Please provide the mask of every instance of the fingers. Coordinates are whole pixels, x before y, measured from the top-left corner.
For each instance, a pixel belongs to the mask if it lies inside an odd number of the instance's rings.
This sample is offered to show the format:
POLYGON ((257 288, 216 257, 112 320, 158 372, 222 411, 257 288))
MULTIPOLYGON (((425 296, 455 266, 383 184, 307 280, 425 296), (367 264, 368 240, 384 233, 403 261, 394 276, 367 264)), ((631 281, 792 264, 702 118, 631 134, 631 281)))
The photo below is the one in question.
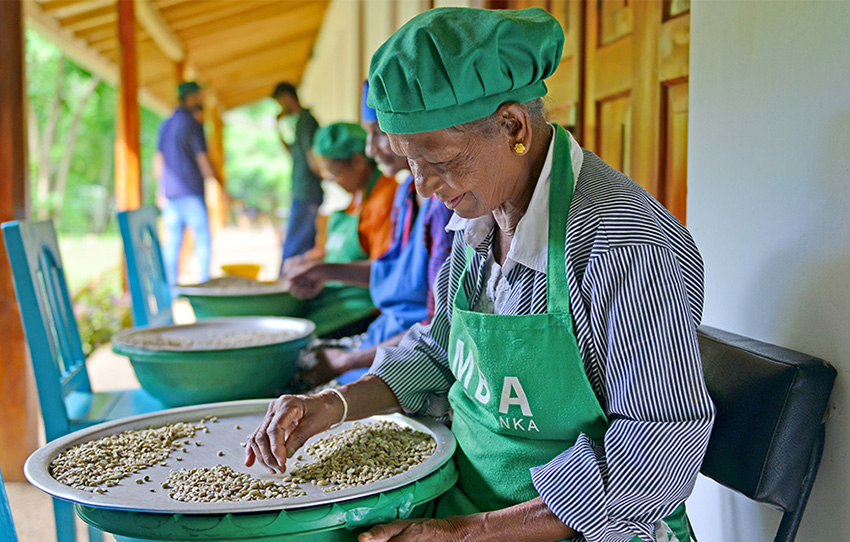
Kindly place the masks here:
POLYGON ((391 540, 395 537, 403 532, 412 522, 409 520, 397 520, 387 524, 378 525, 366 532, 361 534, 358 538, 358 542, 385 542, 391 540))
POLYGON ((291 396, 282 396, 271 403, 263 420, 258 428, 248 437, 246 445, 246 466, 251 466, 255 460, 267 468, 273 473, 285 471, 286 456, 285 449, 282 445, 285 433, 297 424, 303 413, 303 409, 299 404, 299 400, 291 396))
POLYGON ((255 461, 255 455, 253 449, 249 446, 246 451, 245 466, 249 467, 253 465, 255 461))
POLYGON ((286 460, 294 454, 294 450, 289 449, 287 445, 287 435, 291 433, 297 426, 298 420, 288 415, 292 411, 278 411, 267 428, 266 433, 268 440, 270 450, 276 464, 285 472, 286 460))
POLYGON ((293 456, 296 451, 301 448, 310 437, 328 428, 334 422, 329 420, 328 404, 324 399, 317 396, 282 396, 270 404, 262 422, 247 438, 245 464, 250 466, 257 462, 269 469, 273 473, 285 473, 287 459, 293 456))
POLYGON ((299 299, 311 299, 317 296, 323 285, 318 282, 307 280, 302 277, 294 280, 289 283, 289 293, 299 299))

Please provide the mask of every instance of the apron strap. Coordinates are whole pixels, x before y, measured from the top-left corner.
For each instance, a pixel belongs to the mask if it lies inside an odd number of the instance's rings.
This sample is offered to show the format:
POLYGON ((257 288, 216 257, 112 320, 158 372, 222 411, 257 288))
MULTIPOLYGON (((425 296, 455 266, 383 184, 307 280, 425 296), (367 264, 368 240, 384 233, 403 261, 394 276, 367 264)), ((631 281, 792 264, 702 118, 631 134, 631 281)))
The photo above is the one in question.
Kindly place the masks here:
POLYGON ((573 171, 571 163, 569 134, 560 126, 555 123, 555 144, 549 194, 549 222, 547 272, 547 308, 549 313, 569 313, 569 289, 566 277, 565 249, 566 243, 566 225, 574 188, 573 171))
POLYGON ((369 196, 371 192, 377 183, 378 180, 381 176, 381 171, 376 165, 372 176, 368 182, 364 192, 363 201, 365 201, 369 196))

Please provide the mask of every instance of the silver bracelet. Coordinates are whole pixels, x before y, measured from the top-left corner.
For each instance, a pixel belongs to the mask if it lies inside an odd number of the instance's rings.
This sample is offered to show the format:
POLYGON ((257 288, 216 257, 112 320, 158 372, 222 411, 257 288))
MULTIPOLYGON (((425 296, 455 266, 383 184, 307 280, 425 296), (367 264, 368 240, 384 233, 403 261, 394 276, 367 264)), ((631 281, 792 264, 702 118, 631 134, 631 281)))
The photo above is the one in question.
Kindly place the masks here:
POLYGON ((340 391, 334 388, 332 388, 327 390, 335 394, 339 397, 343 404, 343 414, 339 422, 338 422, 330 427, 334 428, 339 426, 346 421, 348 414, 349 406, 347 401, 344 397, 340 391))

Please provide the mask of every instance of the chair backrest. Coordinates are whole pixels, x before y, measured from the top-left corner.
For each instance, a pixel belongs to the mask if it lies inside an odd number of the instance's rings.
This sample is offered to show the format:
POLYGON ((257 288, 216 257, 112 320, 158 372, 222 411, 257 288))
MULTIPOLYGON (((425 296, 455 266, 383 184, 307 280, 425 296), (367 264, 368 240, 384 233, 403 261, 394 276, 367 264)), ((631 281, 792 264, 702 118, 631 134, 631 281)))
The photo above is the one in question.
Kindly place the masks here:
POLYGON ((145 206, 136 210, 119 212, 117 216, 123 242, 128 281, 132 299, 132 315, 135 326, 169 325, 174 322, 171 307, 171 295, 166 276, 156 224, 158 212, 155 206, 145 206))
POLYGON ((53 222, 25 222, 13 221, 1 225, 13 274, 13 280, 26 338, 29 347, 48 441, 68 433, 71 428, 64 399, 72 391, 91 392, 84 354, 56 238, 53 222))
POLYGON ((825 411, 836 375, 835 369, 823 360, 784 348, 708 327, 701 327, 698 332, 703 368, 708 389, 717 409, 717 416, 701 471, 705 475, 757 502, 780 509, 784 514, 775 541, 789 542, 794 540, 818 467, 823 449, 825 411))
POLYGON ((13 520, 10 507, 5 489, 2 473, 0 473, 0 539, 4 542, 16 542, 17 538, 13 520))

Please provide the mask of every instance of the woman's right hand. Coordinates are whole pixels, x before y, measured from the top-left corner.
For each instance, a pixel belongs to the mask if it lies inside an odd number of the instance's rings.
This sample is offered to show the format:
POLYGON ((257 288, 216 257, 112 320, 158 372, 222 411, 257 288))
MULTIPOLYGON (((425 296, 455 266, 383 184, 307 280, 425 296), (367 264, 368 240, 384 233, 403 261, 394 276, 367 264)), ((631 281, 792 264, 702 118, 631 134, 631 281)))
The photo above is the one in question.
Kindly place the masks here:
POLYGON ((251 467, 255 461, 268 468, 272 473, 283 473, 286 469, 286 462, 312 436, 326 430, 341 419, 344 411, 344 404, 334 392, 325 392, 314 395, 284 395, 272 401, 262 422, 247 439, 245 466, 251 467))
POLYGON ((328 265, 322 260, 313 259, 298 256, 285 260, 283 267, 283 278, 289 282, 289 293, 295 297, 301 299, 313 299, 321 292, 326 282, 325 271, 328 265))

